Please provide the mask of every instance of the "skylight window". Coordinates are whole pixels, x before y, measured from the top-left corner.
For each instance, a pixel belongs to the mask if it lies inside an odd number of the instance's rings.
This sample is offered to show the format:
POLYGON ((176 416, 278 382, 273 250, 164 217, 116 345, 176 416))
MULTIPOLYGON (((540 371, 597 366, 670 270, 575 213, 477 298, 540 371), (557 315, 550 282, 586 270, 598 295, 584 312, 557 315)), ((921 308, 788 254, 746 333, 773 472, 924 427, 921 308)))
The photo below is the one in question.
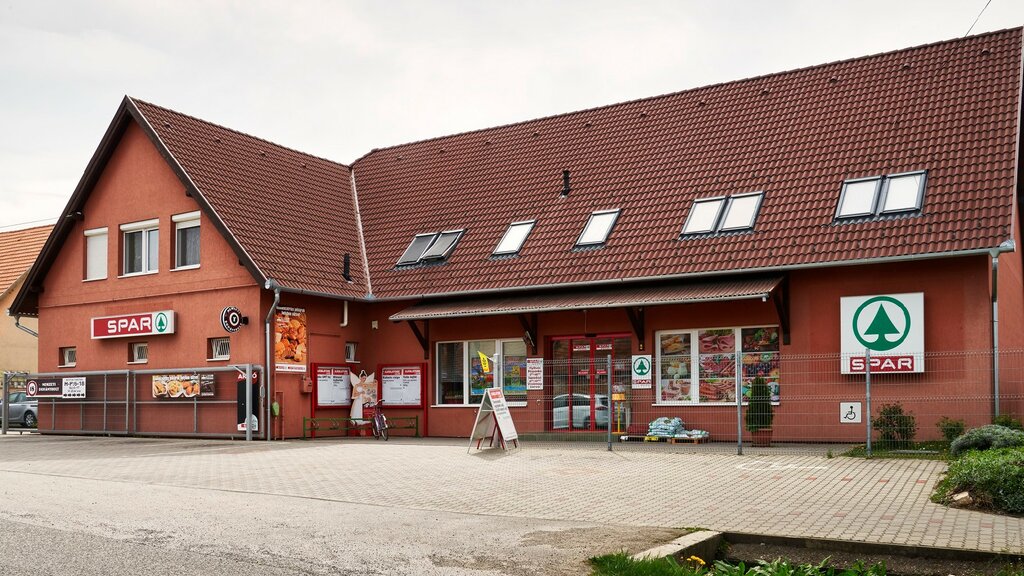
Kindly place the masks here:
POLYGON ((763 196, 763 192, 752 192, 726 197, 719 197, 695 199, 692 204, 681 235, 690 235, 750 229, 754 225, 763 196))
POLYGON ((463 230, 454 230, 440 233, 437 238, 423 253, 419 260, 439 260, 447 258, 463 234, 463 230))
POLYGON ((926 171, 913 172, 844 181, 836 215, 836 219, 858 217, 873 217, 878 215, 917 211, 921 209, 925 187, 926 171))
POLYGON ((519 253, 526 239, 530 233, 536 221, 532 220, 511 223, 495 249, 492 255, 507 255, 519 253))
POLYGON ((619 208, 614 210, 592 212, 584 229, 576 243, 576 247, 598 245, 605 243, 615 223, 620 212, 619 208))
POLYGON ((428 234, 420 234, 415 236, 407 249, 399 260, 397 264, 400 265, 412 264, 418 262, 426 250, 434 241, 439 234, 433 233, 428 234))

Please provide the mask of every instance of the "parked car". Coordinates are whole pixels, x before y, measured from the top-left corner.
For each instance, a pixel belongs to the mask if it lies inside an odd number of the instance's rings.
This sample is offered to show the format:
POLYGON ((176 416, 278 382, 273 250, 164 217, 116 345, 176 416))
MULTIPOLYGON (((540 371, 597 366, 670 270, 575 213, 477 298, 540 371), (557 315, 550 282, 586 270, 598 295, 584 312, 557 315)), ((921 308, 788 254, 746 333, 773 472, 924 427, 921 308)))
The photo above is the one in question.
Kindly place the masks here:
MULTIPOLYGON (((38 401, 34 398, 28 397, 25 392, 14 392, 9 394, 9 416, 11 424, 18 424, 27 428, 36 428, 38 421, 37 415, 38 411, 38 401)), ((2 407, 3 401, 0 397, 0 418, 2 418, 2 407)))
MULTIPOLYGON (((586 394, 571 394, 572 410, 572 429, 591 429, 591 396, 586 394)), ((565 429, 569 427, 569 411, 570 395, 564 394, 553 397, 553 421, 552 428, 557 429, 565 429)), ((608 427, 609 417, 609 407, 608 396, 603 394, 595 395, 594 420, 597 428, 603 429, 608 427)))

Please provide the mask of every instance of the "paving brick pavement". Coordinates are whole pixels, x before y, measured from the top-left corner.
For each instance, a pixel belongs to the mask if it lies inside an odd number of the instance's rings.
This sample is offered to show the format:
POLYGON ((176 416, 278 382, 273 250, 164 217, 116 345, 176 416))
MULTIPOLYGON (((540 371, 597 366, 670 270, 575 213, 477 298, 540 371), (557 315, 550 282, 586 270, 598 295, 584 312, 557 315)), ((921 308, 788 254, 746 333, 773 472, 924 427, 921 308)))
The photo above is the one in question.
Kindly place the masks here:
POLYGON ((928 496, 945 469, 945 463, 923 460, 870 460, 802 455, 751 454, 742 457, 717 451, 604 450, 602 445, 529 445, 508 454, 493 450, 467 452, 465 441, 394 439, 389 442, 360 439, 245 443, 191 440, 16 436, 0 438, 0 469, 4 471, 300 497, 402 508, 639 526, 690 527, 780 535, 1024 553, 1024 519, 948 508, 931 503, 928 496))

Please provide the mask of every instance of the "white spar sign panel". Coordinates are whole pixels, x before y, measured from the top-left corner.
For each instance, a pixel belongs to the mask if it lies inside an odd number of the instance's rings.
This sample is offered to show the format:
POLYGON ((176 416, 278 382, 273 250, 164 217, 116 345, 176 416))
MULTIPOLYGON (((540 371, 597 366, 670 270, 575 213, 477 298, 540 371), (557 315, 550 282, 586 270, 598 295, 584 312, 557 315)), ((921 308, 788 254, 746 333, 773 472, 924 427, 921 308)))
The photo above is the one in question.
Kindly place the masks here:
POLYGON ((841 342, 843 374, 863 374, 867 369, 866 350, 870 350, 870 367, 872 373, 924 373, 924 310, 923 293, 905 293, 841 298, 841 342))
POLYGON ((165 311, 150 312, 93 318, 91 320, 91 339, 99 339, 151 335, 173 334, 175 330, 175 314, 173 310, 163 310, 165 311))

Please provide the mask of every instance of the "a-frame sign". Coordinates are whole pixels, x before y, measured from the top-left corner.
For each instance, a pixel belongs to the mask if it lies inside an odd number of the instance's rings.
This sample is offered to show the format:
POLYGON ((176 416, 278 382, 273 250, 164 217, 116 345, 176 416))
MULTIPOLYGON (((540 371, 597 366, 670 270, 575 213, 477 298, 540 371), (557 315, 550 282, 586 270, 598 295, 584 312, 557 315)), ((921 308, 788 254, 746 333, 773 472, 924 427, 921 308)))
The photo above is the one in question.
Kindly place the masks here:
POLYGON ((518 435, 501 388, 488 388, 483 396, 480 407, 477 413, 470 439, 470 443, 467 452, 472 450, 474 439, 479 450, 484 439, 490 440, 489 446, 493 447, 496 436, 502 449, 507 450, 509 441, 518 449, 518 435))

